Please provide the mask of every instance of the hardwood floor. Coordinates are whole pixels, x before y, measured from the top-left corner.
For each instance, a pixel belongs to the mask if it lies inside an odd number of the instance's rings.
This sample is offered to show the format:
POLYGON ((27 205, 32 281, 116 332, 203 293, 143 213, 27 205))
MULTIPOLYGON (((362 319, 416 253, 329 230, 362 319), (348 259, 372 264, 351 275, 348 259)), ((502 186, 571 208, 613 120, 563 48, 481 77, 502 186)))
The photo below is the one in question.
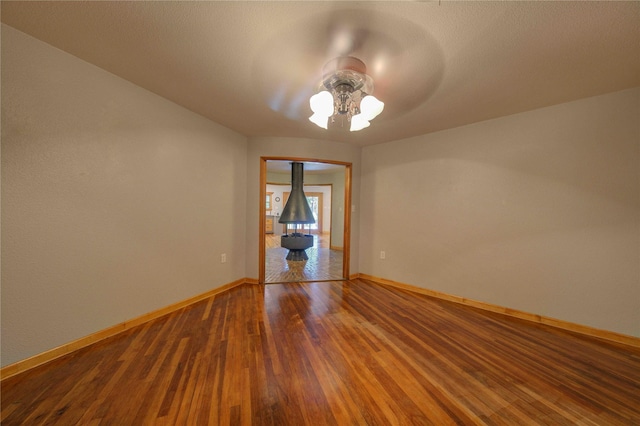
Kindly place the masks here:
POLYGON ((247 424, 292 425, 417 425, 478 424, 501 425, 640 425, 640 350, 594 339, 359 280, 298 284, 242 285, 53 362, 2 381, 2 425, 46 424, 163 425, 247 424))

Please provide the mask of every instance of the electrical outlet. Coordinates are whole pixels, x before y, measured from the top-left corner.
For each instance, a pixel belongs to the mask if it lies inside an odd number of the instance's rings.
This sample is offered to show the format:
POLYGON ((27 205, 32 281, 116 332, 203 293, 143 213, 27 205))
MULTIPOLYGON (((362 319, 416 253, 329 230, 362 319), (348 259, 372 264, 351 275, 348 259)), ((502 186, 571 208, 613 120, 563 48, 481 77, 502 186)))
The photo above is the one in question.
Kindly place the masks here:
POLYGON ((385 251, 381 251, 380 254, 380 259, 384 259, 386 258, 386 254, 385 251))
POLYGON ((222 253, 224 254, 221 254, 221 263, 226 263, 227 259, 226 257, 226 253, 222 253))

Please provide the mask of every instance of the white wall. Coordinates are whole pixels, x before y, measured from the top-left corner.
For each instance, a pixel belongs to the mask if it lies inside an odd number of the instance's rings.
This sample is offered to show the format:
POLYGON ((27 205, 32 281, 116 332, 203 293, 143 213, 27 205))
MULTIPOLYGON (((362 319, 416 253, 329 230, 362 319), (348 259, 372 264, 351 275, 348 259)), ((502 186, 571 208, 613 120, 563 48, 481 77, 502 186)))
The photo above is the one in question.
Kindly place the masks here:
POLYGON ((630 335, 640 336, 640 113, 640 88, 559 105, 396 142, 363 148, 363 164, 361 210, 360 272, 468 298, 630 335), (381 250, 386 251, 386 260, 379 259, 381 250))
POLYGON ((2 366, 11 363, 217 287, 245 276, 246 138, 205 119, 117 77, 2 24, 2 366), (228 263, 220 264, 220 253, 227 253, 228 263))
MULTIPOLYGON (((259 250, 259 227, 260 177, 260 157, 289 157, 339 161, 352 163, 352 204, 356 207, 351 217, 351 239, 350 274, 358 273, 359 238, 360 163, 361 148, 353 145, 329 141, 295 138, 271 137, 262 137, 260 138, 250 138, 248 143, 247 166, 247 221, 246 225, 247 233, 246 247, 247 257, 246 277, 258 279, 259 250)), ((313 175, 307 175, 304 180, 311 179, 313 175)), ((339 204, 335 202, 333 208, 339 204)), ((310 181, 308 183, 319 183, 310 181)))

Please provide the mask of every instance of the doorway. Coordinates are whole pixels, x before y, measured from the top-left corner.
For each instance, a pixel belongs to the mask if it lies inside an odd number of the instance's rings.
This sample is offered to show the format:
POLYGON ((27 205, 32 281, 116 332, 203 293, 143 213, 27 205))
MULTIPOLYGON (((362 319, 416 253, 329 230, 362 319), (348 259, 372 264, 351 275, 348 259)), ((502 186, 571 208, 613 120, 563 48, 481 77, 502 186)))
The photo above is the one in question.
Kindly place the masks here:
POLYGON ((350 233, 350 208, 345 207, 351 205, 351 163, 310 159, 261 157, 259 251, 259 283, 272 283, 341 280, 348 279, 349 273, 350 233), (291 162, 300 162, 304 164, 304 190, 317 223, 311 226, 307 225, 301 232, 313 235, 314 245, 307 250, 308 260, 302 261, 286 261, 288 250, 280 246, 281 235, 287 232, 285 227, 278 223, 279 214, 284 207, 290 189, 291 171, 291 162))

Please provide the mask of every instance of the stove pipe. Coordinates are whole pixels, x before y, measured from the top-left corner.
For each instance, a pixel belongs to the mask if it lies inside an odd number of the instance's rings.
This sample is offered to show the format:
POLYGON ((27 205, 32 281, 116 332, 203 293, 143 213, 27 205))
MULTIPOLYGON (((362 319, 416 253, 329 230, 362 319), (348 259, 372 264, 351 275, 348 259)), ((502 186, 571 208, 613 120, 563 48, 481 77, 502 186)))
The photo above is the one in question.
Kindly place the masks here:
POLYGON ((303 190, 303 163, 293 162, 292 164, 291 181, 292 188, 290 195, 279 219, 279 223, 290 224, 312 224, 316 222, 303 190))

